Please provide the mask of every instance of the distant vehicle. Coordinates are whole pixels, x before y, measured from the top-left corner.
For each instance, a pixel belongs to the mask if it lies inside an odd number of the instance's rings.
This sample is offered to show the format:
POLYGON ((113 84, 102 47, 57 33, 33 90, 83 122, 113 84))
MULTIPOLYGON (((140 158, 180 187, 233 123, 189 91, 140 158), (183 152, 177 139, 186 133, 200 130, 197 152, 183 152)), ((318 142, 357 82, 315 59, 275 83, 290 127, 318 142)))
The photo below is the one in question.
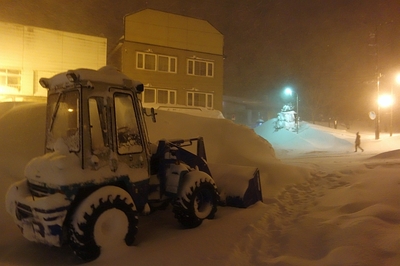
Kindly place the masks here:
POLYGON ((137 232, 138 214, 164 208, 170 203, 177 220, 186 228, 198 227, 204 219, 212 219, 217 211, 217 204, 245 207, 262 199, 258 169, 252 167, 245 170, 252 175, 243 177, 245 194, 230 193, 228 186, 238 186, 239 180, 234 178, 232 172, 226 177, 226 171, 238 166, 221 166, 215 168, 222 178, 233 178, 225 182, 223 190, 226 195, 222 198, 207 163, 204 143, 201 137, 183 140, 160 140, 157 146, 149 142, 145 120, 146 115, 151 116, 155 123, 154 108, 149 115, 144 110, 138 97, 143 90, 143 84, 133 81, 113 68, 105 67, 99 70, 79 69, 58 74, 49 79, 44 78, 40 79, 41 85, 48 89, 45 154, 30 161, 25 169, 25 178, 9 187, 6 197, 6 207, 27 240, 60 247, 63 243, 69 243, 76 254, 85 261, 96 259, 100 254, 102 245, 111 239, 121 239, 128 245, 132 245, 137 232), (190 146, 197 143, 195 154, 184 148, 190 146), (110 226, 116 220, 119 226, 110 226))
POLYGON ((258 119, 256 122, 255 127, 257 127, 261 125, 265 122, 263 119, 258 119))

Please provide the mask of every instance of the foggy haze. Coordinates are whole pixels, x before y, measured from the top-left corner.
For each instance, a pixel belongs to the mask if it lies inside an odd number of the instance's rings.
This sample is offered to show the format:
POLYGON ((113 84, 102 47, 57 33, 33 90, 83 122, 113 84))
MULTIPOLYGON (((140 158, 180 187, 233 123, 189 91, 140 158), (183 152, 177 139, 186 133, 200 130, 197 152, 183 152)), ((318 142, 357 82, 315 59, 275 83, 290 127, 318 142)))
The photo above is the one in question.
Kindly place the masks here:
POLYGON ((270 104, 275 103, 279 100, 279 92, 286 86, 291 86, 298 92, 304 119, 311 119, 311 114, 342 119, 362 119, 367 117, 368 112, 376 108, 376 81, 377 73, 382 73, 381 90, 388 91, 393 85, 393 73, 400 71, 399 57, 400 47, 400 2, 394 0, 384 1, 360 0, 348 1, 328 0, 324 1, 314 0, 301 1, 289 0, 270 1, 260 0, 234 1, 227 0, 217 1, 178 0, 166 1, 161 0, 135 1, 121 0, 117 2, 102 0, 79 1, 27 0, 1 0, 0 21, 106 37, 108 41, 108 50, 112 49, 123 34, 123 16, 148 8, 206 20, 224 35, 224 94, 255 99, 270 104))

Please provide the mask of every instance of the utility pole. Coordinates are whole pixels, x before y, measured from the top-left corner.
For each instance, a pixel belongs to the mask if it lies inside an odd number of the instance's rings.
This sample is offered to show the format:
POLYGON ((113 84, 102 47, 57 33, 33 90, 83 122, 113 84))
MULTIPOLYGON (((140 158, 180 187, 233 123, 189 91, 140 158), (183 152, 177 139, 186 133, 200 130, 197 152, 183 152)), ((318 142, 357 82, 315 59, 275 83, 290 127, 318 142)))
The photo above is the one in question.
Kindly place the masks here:
POLYGON ((381 73, 378 73, 377 76, 377 101, 376 99, 377 105, 377 111, 376 124, 375 135, 375 139, 379 139, 380 137, 380 107, 379 103, 380 91, 380 81, 381 73))
POLYGON ((380 82, 381 74, 379 71, 379 57, 378 36, 378 26, 381 26, 377 24, 375 27, 375 33, 370 35, 372 35, 374 39, 374 41, 375 53, 374 52, 375 58, 375 64, 376 82, 377 94, 376 98, 377 110, 377 114, 375 124, 375 139, 379 139, 380 137, 380 107, 379 103, 380 89, 380 82))
POLYGON ((392 102, 390 108, 391 108, 390 113, 390 137, 392 136, 393 132, 393 84, 391 87, 391 96, 392 102))

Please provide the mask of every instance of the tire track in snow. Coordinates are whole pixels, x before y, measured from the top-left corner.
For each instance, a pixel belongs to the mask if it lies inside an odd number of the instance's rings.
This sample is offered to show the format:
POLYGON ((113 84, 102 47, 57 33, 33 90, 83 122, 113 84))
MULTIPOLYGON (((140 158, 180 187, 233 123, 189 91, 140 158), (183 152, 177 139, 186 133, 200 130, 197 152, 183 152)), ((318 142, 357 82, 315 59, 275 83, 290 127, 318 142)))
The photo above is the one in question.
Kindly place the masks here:
MULTIPOLYGON (((305 182, 289 185, 272 201, 268 205, 267 212, 258 220, 248 226, 243 233, 244 237, 241 242, 237 243, 226 264, 227 265, 273 265, 278 264, 282 255, 287 253, 289 241, 287 232, 291 230, 308 212, 309 209, 317 205, 319 198, 325 195, 324 191, 348 185, 348 183, 341 180, 342 173, 331 174, 317 173, 312 173, 305 182)), ((293 260, 304 263, 311 262, 307 259, 318 259, 322 252, 324 257, 329 251, 325 251, 321 246, 321 250, 316 251, 316 257, 304 259, 300 258, 292 258, 293 260)), ((304 245, 304 243, 298 243, 298 245, 304 245)), ((290 253, 286 255, 292 256, 290 253)))

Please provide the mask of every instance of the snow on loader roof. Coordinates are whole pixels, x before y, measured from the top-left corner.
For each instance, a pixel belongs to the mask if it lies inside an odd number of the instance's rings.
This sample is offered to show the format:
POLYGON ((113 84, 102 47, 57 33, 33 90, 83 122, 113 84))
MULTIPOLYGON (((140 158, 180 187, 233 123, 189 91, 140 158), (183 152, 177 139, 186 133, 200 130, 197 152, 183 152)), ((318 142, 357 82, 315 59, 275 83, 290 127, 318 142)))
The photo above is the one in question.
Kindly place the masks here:
POLYGON ((41 78, 39 82, 43 88, 54 89, 62 87, 68 87, 65 85, 72 84, 78 80, 82 81, 93 82, 98 82, 121 86, 128 88, 135 88, 138 93, 143 92, 143 85, 141 82, 135 81, 131 79, 127 76, 122 73, 115 68, 111 66, 105 66, 97 70, 81 68, 75 70, 71 70, 57 74, 50 78, 41 78))

